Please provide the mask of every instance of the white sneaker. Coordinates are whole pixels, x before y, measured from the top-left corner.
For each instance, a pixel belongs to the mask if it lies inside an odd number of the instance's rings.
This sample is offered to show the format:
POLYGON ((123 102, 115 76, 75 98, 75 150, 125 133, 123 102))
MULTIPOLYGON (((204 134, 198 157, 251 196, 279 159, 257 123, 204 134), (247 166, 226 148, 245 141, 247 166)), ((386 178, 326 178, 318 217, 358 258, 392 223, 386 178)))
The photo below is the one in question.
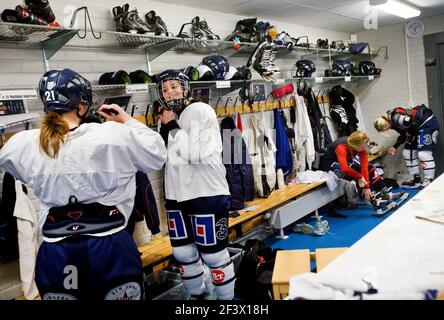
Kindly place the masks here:
POLYGON ((423 182, 418 188, 420 190, 424 189, 425 188, 434 180, 425 178, 423 182))

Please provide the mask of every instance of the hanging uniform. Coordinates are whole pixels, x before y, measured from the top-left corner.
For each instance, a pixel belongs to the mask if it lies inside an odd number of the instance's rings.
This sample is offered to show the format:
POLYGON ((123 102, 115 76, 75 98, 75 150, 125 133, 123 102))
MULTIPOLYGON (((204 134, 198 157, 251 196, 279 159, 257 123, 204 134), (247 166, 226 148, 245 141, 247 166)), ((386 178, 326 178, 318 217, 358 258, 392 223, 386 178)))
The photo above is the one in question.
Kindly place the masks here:
POLYGON ((296 102, 295 113, 295 119, 294 126, 297 150, 297 154, 299 166, 298 171, 305 171, 307 168, 311 170, 313 163, 315 159, 315 151, 313 133, 311 129, 310 120, 304 100, 304 98, 300 96, 295 94, 294 98, 296 102))
POLYGON ((254 184, 253 171, 250 157, 247 148, 240 131, 236 126, 234 119, 230 117, 225 117, 221 123, 221 129, 223 145, 223 151, 222 155, 223 161, 226 171, 226 177, 229 187, 232 200, 230 210, 239 210, 244 208, 244 203, 248 201, 252 201, 254 197, 254 184))
POLYGON ((399 107, 388 111, 389 116, 392 128, 400 134, 393 148, 397 148, 405 142, 405 146, 403 152, 409 174, 413 176, 419 173, 418 163, 418 159, 421 160, 425 178, 432 180, 435 175, 435 163, 433 155, 433 151, 437 146, 439 131, 439 124, 431 109, 424 105, 420 105, 410 109, 406 109, 399 107))
POLYGON ((157 205, 152 186, 147 174, 140 171, 136 172, 136 189, 135 202, 132 215, 128 223, 127 229, 131 235, 134 230, 136 221, 141 221, 145 220, 145 222, 152 235, 154 235, 160 232, 160 225, 157 205))
POLYGON ((253 168, 254 184, 255 190, 260 197, 267 198, 275 188, 276 184, 276 163, 275 156, 276 148, 272 138, 268 134, 262 120, 255 115, 250 118, 252 131, 249 136, 248 147, 253 168))
POLYGON ((321 110, 320 110, 317 98, 314 94, 312 88, 308 88, 304 96, 307 102, 307 106, 308 114, 310 119, 311 129, 313 133, 315 150, 315 160, 313 164, 314 168, 319 168, 320 157, 322 153, 326 150, 328 144, 332 142, 329 130, 327 124, 324 119, 321 110))
POLYGON ((114 299, 141 298, 142 278, 142 264, 137 247, 129 234, 123 231, 132 212, 136 190, 136 171, 148 172, 161 169, 166 159, 166 150, 159 134, 148 128, 136 120, 129 120, 124 125, 114 122, 82 124, 70 133, 56 158, 50 158, 41 151, 38 143, 40 130, 27 130, 15 134, 0 151, 0 164, 15 177, 30 187, 42 203, 42 209, 39 213, 39 230, 44 236, 44 241, 39 249, 36 271, 36 282, 43 299, 114 299), (70 287, 65 286, 67 266, 73 267, 70 271, 75 272, 78 286, 70 287), (104 224, 91 223, 90 217, 102 212, 104 224), (126 265, 115 264, 115 256, 124 260, 126 265), (77 206, 82 206, 81 216, 74 216, 76 211, 77 206), (91 275, 91 270, 104 270, 102 272, 91 275), (78 201, 69 205, 70 199, 78 201))
POLYGON ((4 173, 2 185, 2 192, 0 206, 0 262, 8 262, 17 259, 19 256, 19 251, 17 233, 17 220, 13 215, 16 202, 16 198, 15 181, 13 176, 7 172, 4 173))
POLYGON ((276 169, 282 169, 283 174, 286 179, 291 173, 293 168, 293 163, 290 146, 284 122, 278 109, 273 109, 274 122, 274 126, 276 135, 276 169))
POLYGON ((356 116, 356 111, 354 107, 355 98, 353 94, 349 91, 345 89, 338 85, 333 87, 330 92, 330 113, 333 121, 338 128, 339 134, 341 136, 349 136, 351 133, 356 131, 358 127, 358 120, 356 116))

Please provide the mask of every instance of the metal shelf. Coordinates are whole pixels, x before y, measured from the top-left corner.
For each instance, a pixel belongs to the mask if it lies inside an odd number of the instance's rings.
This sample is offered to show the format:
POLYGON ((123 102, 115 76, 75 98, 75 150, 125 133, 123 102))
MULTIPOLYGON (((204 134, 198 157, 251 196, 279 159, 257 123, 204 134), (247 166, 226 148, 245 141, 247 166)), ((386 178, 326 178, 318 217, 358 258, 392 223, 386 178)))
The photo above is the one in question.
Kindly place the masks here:
MULTIPOLYGON (((273 84, 275 85, 287 83, 295 81, 304 80, 312 82, 316 82, 317 79, 322 78, 322 82, 335 82, 333 81, 342 82, 346 81, 346 77, 340 76, 342 77, 321 77, 299 78, 276 79, 276 82, 267 82, 261 79, 239 80, 226 80, 230 82, 230 88, 218 88, 218 90, 232 91, 237 89, 241 87, 244 82, 251 83, 273 84)), ((105 92, 115 90, 125 90, 127 85, 121 84, 117 85, 92 85, 93 92, 105 92)), ((190 81, 190 87, 195 88, 204 87, 215 88, 217 87, 218 81, 190 81)), ((38 87, 26 86, 16 86, 12 87, 10 86, 8 87, 0 87, 0 91, 5 90, 38 90, 38 87)), ((351 76, 349 81, 372 80, 377 80, 380 76, 375 75, 373 76, 351 76)), ((154 88, 156 84, 151 83, 147 85, 150 88, 154 88)))
POLYGON ((2 132, 7 128, 22 124, 26 124, 33 120, 37 119, 41 116, 37 113, 26 113, 22 114, 6 115, 0 116, 0 132, 2 132))
POLYGON ((41 43, 47 40, 52 38, 60 32, 64 31, 65 29, 59 27, 55 27, 25 24, 0 22, 0 42, 9 42, 15 44, 20 44, 39 47, 41 43))
MULTIPOLYGON (((248 54, 252 52, 258 43, 239 43, 241 49, 237 50, 233 49, 234 42, 222 40, 205 40, 188 38, 157 36, 149 34, 138 34, 109 31, 95 31, 100 35, 95 37, 91 31, 81 31, 77 29, 0 22, 0 45, 12 45, 43 49, 43 58, 47 69, 49 69, 48 61, 61 47, 111 49, 143 51, 147 56, 147 62, 150 70, 149 62, 169 50, 186 51, 203 54, 219 54, 227 57, 237 54, 248 54)), ((354 55, 348 52, 334 49, 325 49, 314 47, 307 47, 295 46, 291 52, 285 46, 278 46, 277 59, 289 55, 307 58, 311 57, 332 59, 336 57, 357 58, 375 58, 376 53, 354 55)))
POLYGON ((47 65, 47 59, 49 59, 69 41, 77 32, 77 30, 58 27, 44 26, 24 24, 0 22, 0 45, 5 46, 11 45, 28 48, 42 49, 45 64, 47 65))
POLYGON ((335 49, 326 49, 315 47, 300 47, 302 46, 293 47, 292 51, 288 50, 285 46, 278 46, 277 58, 281 58, 288 55, 295 56, 303 58, 307 58, 314 57, 324 59, 332 59, 340 57, 347 58, 358 58, 371 59, 379 55, 375 52, 358 54, 356 55, 346 51, 335 49))

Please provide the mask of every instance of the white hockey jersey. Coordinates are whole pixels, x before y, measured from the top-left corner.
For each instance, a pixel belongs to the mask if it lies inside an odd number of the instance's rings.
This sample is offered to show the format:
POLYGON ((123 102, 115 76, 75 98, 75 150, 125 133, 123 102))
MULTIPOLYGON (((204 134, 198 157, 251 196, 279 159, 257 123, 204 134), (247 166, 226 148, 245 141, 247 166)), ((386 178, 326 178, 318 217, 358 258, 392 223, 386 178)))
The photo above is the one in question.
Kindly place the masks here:
MULTIPOLYGON (((115 205, 125 217, 127 221, 133 209, 136 190, 135 175, 137 171, 148 172, 161 169, 166 160, 167 153, 161 136, 157 133, 136 120, 130 120, 123 124, 114 122, 81 124, 75 131, 70 132, 65 144, 61 147, 57 158, 49 158, 39 147, 39 129, 22 131, 12 136, 0 151, 0 165, 18 179, 33 189, 35 195, 41 200, 43 208, 40 214, 39 220, 40 232, 46 218, 49 208, 68 205, 70 196, 74 195, 80 203, 92 203, 96 202, 109 206, 115 205)), ((123 226, 94 236, 105 236, 119 231, 125 227, 123 226)))
POLYGON ((315 159, 315 154, 314 139, 308 114, 307 108, 304 101, 304 98, 296 94, 295 93, 294 97, 296 101, 296 121, 294 127, 296 137, 296 141, 298 160, 299 166, 298 171, 306 171, 306 164, 308 165, 308 169, 311 169, 312 164, 315 159))
POLYGON ((180 129, 174 132, 170 132, 168 139, 168 159, 165 171, 165 199, 174 200, 181 202, 201 197, 207 197, 219 195, 230 195, 228 184, 226 178, 226 170, 222 161, 222 141, 220 129, 215 111, 210 105, 200 102, 196 102, 187 106, 180 116, 178 122, 180 129))

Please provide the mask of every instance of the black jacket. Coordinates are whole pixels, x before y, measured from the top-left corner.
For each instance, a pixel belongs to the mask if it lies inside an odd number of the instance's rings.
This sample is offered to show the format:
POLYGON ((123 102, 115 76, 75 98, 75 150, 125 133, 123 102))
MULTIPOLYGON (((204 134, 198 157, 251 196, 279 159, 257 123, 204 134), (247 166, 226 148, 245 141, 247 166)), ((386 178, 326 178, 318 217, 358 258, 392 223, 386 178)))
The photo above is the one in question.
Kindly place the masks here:
POLYGON ((226 169, 226 177, 232 199, 231 210, 238 210, 244 208, 244 202, 253 200, 254 196, 254 182, 252 165, 247 148, 240 131, 236 127, 233 118, 227 117, 222 120, 221 126, 221 130, 223 145, 223 162, 226 169))
POLYGON ((356 116, 356 110, 354 107, 355 98, 353 94, 349 91, 345 89, 338 85, 333 87, 330 92, 330 113, 332 120, 336 125, 338 129, 340 136, 349 136, 353 132, 357 131, 357 123, 359 122, 356 116))

